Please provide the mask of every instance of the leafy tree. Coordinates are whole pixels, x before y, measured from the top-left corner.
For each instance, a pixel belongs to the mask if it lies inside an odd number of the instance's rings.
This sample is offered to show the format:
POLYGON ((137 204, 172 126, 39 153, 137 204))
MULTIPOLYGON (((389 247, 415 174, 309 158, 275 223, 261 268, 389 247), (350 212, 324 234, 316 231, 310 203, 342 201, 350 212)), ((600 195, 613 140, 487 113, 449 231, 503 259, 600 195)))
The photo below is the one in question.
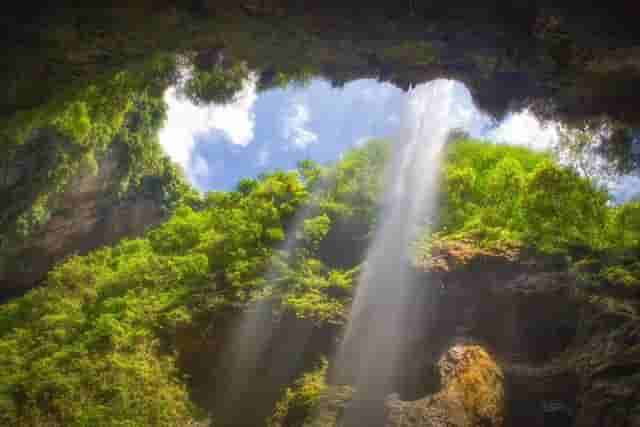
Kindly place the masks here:
POLYGON ((640 271, 638 267, 638 202, 632 202, 619 206, 611 206, 609 194, 590 179, 580 175, 572 168, 560 165, 546 154, 533 152, 527 149, 472 140, 462 137, 449 145, 443 171, 443 191, 441 195, 441 210, 440 227, 435 236, 428 234, 416 246, 419 258, 428 257, 432 240, 437 239, 465 239, 482 246, 495 247, 503 244, 524 246, 542 253, 559 255, 570 262, 585 282, 595 286, 605 284, 628 293, 640 291, 640 271))
POLYGON ((629 249, 630 248, 640 248, 640 201, 632 201, 615 208, 612 214, 611 229, 612 244, 617 247, 629 249))
POLYGON ((323 360, 319 368, 311 372, 305 374, 295 382, 293 386, 286 389, 284 397, 277 403, 273 414, 267 421, 267 426, 272 427, 277 427, 292 426, 301 427, 313 416, 313 412, 319 405, 321 396, 325 393, 328 387, 326 380, 328 365, 327 361, 323 360))
MULTIPOLYGON (((161 121, 162 109, 152 98, 134 98, 141 117, 128 116, 130 133, 120 136, 140 160, 176 185, 172 218, 141 237, 64 261, 47 276, 48 284, 0 307, 0 421, 7 425, 187 425, 204 416, 190 401, 184 379, 176 366, 176 338, 185 327, 206 331, 218 314, 242 310, 257 300, 268 298, 275 317, 287 313, 315 325, 343 325, 370 233, 375 225, 388 143, 376 140, 348 154, 335 166, 320 166, 307 161, 295 172, 279 172, 240 182, 234 192, 211 192, 201 199, 174 175, 179 173, 145 149, 147 130, 161 121)), ((574 255, 574 247, 586 248, 587 253, 573 265, 596 265, 586 278, 628 292, 636 292, 640 284, 638 202, 616 207, 609 206, 606 193, 571 170, 551 161, 549 156, 524 149, 463 139, 450 144, 443 170, 442 216, 437 238, 472 239, 479 245, 498 245, 508 240, 544 252, 574 255)), ((324 368, 307 375, 286 393, 271 419, 272 425, 304 421, 324 393, 324 368)), ((132 183, 139 179, 127 171, 132 183)))
POLYGON ((232 102, 235 98, 237 93, 241 91, 245 82, 249 76, 249 71, 245 64, 239 62, 227 67, 220 65, 216 65, 210 69, 204 69, 194 68, 190 76, 182 89, 182 93, 195 104, 200 105, 206 105, 211 103, 224 104, 232 102))
POLYGON ((574 171, 546 162, 538 167, 533 173, 526 188, 526 196, 524 202, 525 212, 527 216, 527 237, 541 248, 549 251, 566 248, 572 245, 578 245, 595 249, 602 248, 605 244, 605 229, 607 218, 607 204, 609 196, 606 192, 597 188, 588 180, 579 176, 574 171))

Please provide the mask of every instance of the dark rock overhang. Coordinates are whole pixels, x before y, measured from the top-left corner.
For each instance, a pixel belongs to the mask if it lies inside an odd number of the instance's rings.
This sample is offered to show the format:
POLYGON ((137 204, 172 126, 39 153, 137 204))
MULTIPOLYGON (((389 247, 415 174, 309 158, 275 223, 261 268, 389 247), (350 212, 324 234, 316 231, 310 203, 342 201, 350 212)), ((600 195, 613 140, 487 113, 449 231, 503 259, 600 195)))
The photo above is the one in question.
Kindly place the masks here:
POLYGON ((338 84, 357 78, 373 77, 389 81, 403 88, 439 77, 460 80, 469 87, 479 108, 498 116, 512 109, 528 106, 542 115, 572 121, 605 117, 629 125, 640 124, 640 32, 631 2, 608 2, 604 7, 581 3, 560 5, 552 1, 420 1, 410 0, 395 2, 315 0, 302 1, 282 0, 209 1, 205 0, 149 2, 139 0, 116 5, 86 7, 69 1, 54 8, 38 8, 33 5, 13 16, 4 16, 5 56, 0 77, 7 94, 0 103, 0 111, 6 118, 20 110, 34 108, 68 86, 118 69, 140 60, 157 49, 172 51, 209 49, 223 39, 240 59, 246 59, 253 68, 267 72, 279 67, 279 58, 300 54, 291 47, 292 40, 304 50, 305 38, 316 40, 307 47, 316 72, 338 84), (253 44, 239 45, 228 28, 255 35, 253 44), (223 22, 222 27, 210 23, 223 22))

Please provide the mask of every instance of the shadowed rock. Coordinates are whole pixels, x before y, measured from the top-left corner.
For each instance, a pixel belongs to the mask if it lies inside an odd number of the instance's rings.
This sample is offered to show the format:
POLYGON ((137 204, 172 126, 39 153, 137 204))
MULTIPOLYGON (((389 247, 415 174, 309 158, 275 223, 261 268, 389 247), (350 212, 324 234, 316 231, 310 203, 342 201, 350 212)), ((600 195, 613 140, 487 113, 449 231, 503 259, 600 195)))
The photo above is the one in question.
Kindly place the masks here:
POLYGON ((503 383, 504 377, 500 368, 484 348, 478 345, 456 344, 444 353, 438 362, 438 366, 442 380, 442 389, 437 393, 412 402, 402 401, 395 393, 386 400, 386 427, 497 427, 503 425, 505 406, 505 399, 503 383))

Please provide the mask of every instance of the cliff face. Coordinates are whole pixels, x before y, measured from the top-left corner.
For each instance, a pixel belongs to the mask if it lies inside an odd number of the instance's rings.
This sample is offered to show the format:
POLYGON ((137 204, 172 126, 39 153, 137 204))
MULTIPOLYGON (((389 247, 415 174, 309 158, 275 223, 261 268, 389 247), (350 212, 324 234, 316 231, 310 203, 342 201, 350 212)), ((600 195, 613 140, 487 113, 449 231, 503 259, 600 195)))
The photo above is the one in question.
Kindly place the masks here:
MULTIPOLYGON (((384 425, 388 427, 599 427, 604 426, 631 427, 640 425, 640 319, 637 302, 581 290, 577 279, 553 259, 526 255, 517 249, 481 250, 467 242, 454 242, 434 249, 432 258, 416 272, 416 280, 423 282, 420 309, 425 310, 424 323, 413 325, 422 334, 408 351, 403 365, 407 370, 402 387, 384 401, 384 425)), ((315 328, 305 320, 289 314, 274 320, 269 314, 264 323, 272 333, 259 353, 254 373, 233 371, 225 367, 225 356, 237 355, 232 344, 238 322, 218 320, 206 336, 197 330, 180 332, 177 336, 180 366, 190 375, 193 397, 225 425, 261 425, 285 392, 303 373, 313 369, 321 355, 330 357, 341 334, 339 328, 315 328), (229 397, 231 376, 246 375, 241 378, 245 387, 232 407, 221 406, 220 395, 229 397), (303 354, 294 346, 305 342, 303 354), (298 353, 295 363, 289 357, 298 353)), ((291 407, 272 425, 328 427, 341 425, 352 396, 352 388, 332 383, 330 367, 326 389, 319 389, 318 403, 309 415, 307 407, 291 407)), ((299 386, 296 390, 309 393, 317 384, 299 386)))
MULTIPOLYGON (((146 191, 142 187, 120 198, 116 194, 120 177, 118 155, 119 145, 115 144, 97 161, 97 172, 83 167, 71 178, 64 191, 55 194, 49 204, 56 207, 48 213, 44 222, 25 238, 11 242, 0 267, 0 299, 20 294, 40 283, 55 263, 72 254, 83 254, 93 249, 114 243, 123 237, 135 237, 151 226, 157 224, 165 218, 167 213, 163 207, 162 196, 158 191, 146 191)), ((43 181, 46 181, 46 166, 56 162, 49 156, 43 156, 39 150, 28 151, 17 163, 23 167, 17 171, 25 175, 24 188, 34 191, 43 187, 32 181, 39 169, 44 170, 43 181), (46 161, 38 161, 43 157, 46 161)), ((48 143, 53 145, 64 142, 50 139, 48 143)), ((21 178, 17 176, 11 182, 20 184, 21 178)), ((38 197, 34 194, 32 200, 38 197)))
MULTIPOLYGON (((449 354, 455 347, 455 340, 471 340, 479 345, 493 357, 504 375, 504 412, 504 425, 531 426, 640 426, 640 379, 640 320, 637 303, 580 290, 576 277, 560 270, 552 263, 539 258, 526 258, 516 250, 496 252, 478 250, 464 242, 437 249, 425 277, 437 290, 431 294, 432 317, 421 346, 426 349, 419 358, 414 350, 411 357, 421 359, 422 366, 416 375, 424 382, 441 381, 443 389, 434 398, 447 391, 450 380, 439 380, 431 375, 438 354, 449 354)), ((407 403, 399 404, 396 400, 391 406, 397 419, 398 412, 415 410, 407 403)), ((483 422, 469 422, 460 425, 503 425, 498 416, 483 422)), ((419 379, 409 391, 415 393, 421 386, 419 379)), ((417 422, 394 425, 432 425, 417 422)))

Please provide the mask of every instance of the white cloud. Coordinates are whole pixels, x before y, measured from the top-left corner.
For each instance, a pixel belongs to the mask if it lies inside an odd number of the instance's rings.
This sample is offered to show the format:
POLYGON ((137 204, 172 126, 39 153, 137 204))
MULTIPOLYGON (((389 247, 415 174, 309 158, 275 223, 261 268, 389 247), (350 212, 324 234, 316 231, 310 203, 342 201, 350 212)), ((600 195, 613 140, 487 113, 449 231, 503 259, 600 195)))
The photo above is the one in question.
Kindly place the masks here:
POLYGON ((500 125, 486 134, 487 138, 497 142, 509 144, 526 146, 533 149, 542 150, 551 149, 558 141, 558 132, 557 125, 553 124, 544 125, 538 121, 536 117, 525 109, 524 111, 510 114, 500 125))
POLYGON ((254 136, 255 118, 252 108, 257 98, 256 87, 256 79, 252 76, 246 83, 234 102, 224 105, 197 106, 187 100, 177 96, 175 88, 169 88, 165 94, 165 100, 168 106, 166 126, 159 133, 160 142, 169 156, 190 174, 188 168, 196 142, 197 137, 216 130, 222 132, 229 143, 245 146, 251 142, 254 136))
POLYGON ((296 147, 302 149, 315 142, 318 140, 318 136, 313 132, 306 128, 307 124, 312 119, 308 108, 306 105, 299 103, 293 103, 286 113, 283 119, 282 137, 296 147))
POLYGON ((235 101, 229 104, 220 106, 214 106, 209 109, 209 120, 213 127, 222 131, 227 135, 231 143, 243 146, 247 145, 253 140, 255 124, 255 117, 252 108, 257 98, 255 77, 247 82, 235 101))

